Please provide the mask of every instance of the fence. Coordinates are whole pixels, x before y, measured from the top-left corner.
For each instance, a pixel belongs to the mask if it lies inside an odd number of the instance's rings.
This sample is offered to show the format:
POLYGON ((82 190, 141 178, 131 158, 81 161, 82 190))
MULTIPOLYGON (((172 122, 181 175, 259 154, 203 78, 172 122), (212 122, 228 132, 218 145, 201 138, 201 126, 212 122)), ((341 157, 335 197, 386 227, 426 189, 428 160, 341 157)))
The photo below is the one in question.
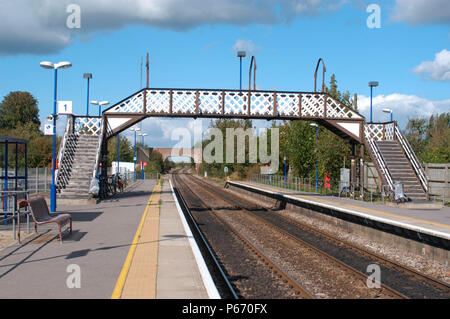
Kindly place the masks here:
POLYGON ((425 165, 425 170, 428 176, 429 184, 430 192, 429 190, 430 197, 440 199, 447 202, 450 198, 450 190, 449 179, 450 181, 449 170, 450 164, 437 164, 429 163, 425 165))
MULTIPOLYGON (((3 230, 7 230, 11 229, 13 233, 13 240, 16 240, 17 226, 20 234, 20 219, 21 215, 18 206, 18 201, 24 199, 28 199, 28 192, 24 191, 0 191, 0 194, 2 202, 2 211, 0 217, 0 228, 3 230)), ((28 207, 24 213, 26 216, 27 233, 30 233, 30 221, 28 207)))
MULTIPOLYGON (((251 181, 257 183, 264 184, 298 192, 340 197, 348 197, 370 202, 380 202, 385 203, 389 198, 389 189, 388 185, 384 185, 369 183, 365 183, 363 197, 361 195, 359 182, 354 183, 331 180, 326 182, 324 179, 319 179, 316 186, 316 178, 304 178, 287 176, 285 180, 284 176, 279 175, 251 174, 251 181)), ((450 190, 449 186, 435 186, 431 189, 435 192, 430 195, 430 200, 443 203, 444 205, 448 204, 449 198, 448 194, 450 190)), ((371 180, 370 176, 367 180, 371 180)))
POLYGON ((28 190, 30 194, 46 193, 50 192, 50 188, 52 183, 52 169, 46 167, 44 168, 28 168, 28 190))
POLYGON ((312 194, 317 194, 329 196, 344 197, 348 197, 356 199, 360 199, 371 202, 379 201, 384 202, 388 199, 388 186, 386 185, 369 184, 364 192, 362 197, 359 187, 359 183, 346 182, 331 180, 327 181, 319 178, 316 185, 316 178, 304 178, 287 176, 285 180, 284 176, 278 175, 255 174, 251 176, 251 181, 257 183, 269 185, 293 191, 312 194))
MULTIPOLYGON (((434 201, 442 201, 444 204, 448 202, 450 198, 450 187, 449 183, 450 179, 449 173, 450 163, 437 164, 429 163, 424 165, 428 180, 429 192, 430 199, 434 201)), ((373 163, 368 162, 364 164, 364 184, 367 189, 370 189, 370 185, 377 184, 378 180, 378 174, 373 163)))
MULTIPOLYGON (((28 188, 29 194, 36 194, 49 193, 51 185, 52 179, 52 172, 51 168, 46 168, 41 167, 39 168, 28 168, 28 188)), ((121 177, 125 178, 129 181, 133 179, 133 172, 127 171, 121 171, 121 177)), ((145 173, 144 179, 157 179, 159 176, 159 174, 153 174, 145 173)), ((137 180, 141 179, 141 175, 136 173, 136 178, 137 180)), ((24 188, 19 185, 20 190, 24 188)))

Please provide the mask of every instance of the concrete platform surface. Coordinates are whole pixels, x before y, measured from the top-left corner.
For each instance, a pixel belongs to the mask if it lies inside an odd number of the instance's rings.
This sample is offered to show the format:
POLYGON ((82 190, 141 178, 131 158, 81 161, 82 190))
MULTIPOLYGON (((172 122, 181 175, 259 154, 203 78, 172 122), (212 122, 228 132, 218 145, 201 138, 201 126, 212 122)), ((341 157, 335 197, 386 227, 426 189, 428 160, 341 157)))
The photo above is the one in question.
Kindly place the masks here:
POLYGON ((5 299, 133 299, 203 299, 219 297, 190 231, 176 202, 170 183, 166 177, 162 186, 154 180, 138 181, 116 197, 102 202, 96 205, 68 206, 58 206, 57 211, 71 214, 73 221, 73 232, 64 231, 62 245, 57 238, 57 229, 56 225, 38 227, 38 235, 33 234, 20 244, 16 244, 0 250, 0 298, 5 299))

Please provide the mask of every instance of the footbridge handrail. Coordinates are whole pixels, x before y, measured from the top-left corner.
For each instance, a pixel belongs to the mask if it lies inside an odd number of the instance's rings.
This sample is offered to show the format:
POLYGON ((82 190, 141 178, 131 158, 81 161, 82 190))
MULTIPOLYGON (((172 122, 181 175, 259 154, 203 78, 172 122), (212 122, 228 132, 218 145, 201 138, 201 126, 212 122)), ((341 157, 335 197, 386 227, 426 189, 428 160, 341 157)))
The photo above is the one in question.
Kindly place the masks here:
POLYGON ((104 111, 103 114, 126 113, 180 115, 203 115, 269 117, 274 116, 301 118, 319 118, 364 120, 363 116, 348 106, 336 100, 326 93, 320 92, 309 92, 246 90, 180 89, 149 88, 144 89, 104 111))
POLYGON ((371 152, 377 163, 381 173, 384 177, 391 191, 395 190, 394 189, 394 185, 392 177, 387 167, 387 165, 380 152, 376 144, 376 141, 393 140, 394 136, 394 127, 396 127, 395 122, 390 123, 368 123, 364 125, 365 138, 367 142, 371 152))
POLYGON ((374 140, 368 140, 371 149, 378 163, 383 175, 385 176, 386 180, 388 183, 390 190, 394 191, 394 185, 393 181, 386 164, 382 156, 381 155, 379 150, 374 140))
POLYGON ((105 128, 104 121, 103 118, 100 122, 101 130, 100 128, 100 133, 97 146, 96 155, 96 159, 92 177, 97 177, 98 175, 98 169, 101 158, 101 151, 102 147, 103 139, 105 135, 105 128))
MULTIPOLYGON (((70 134, 70 130, 72 121, 72 117, 70 116, 69 115, 66 122, 66 126, 62 141, 61 142, 60 147, 57 158, 59 163, 59 167, 62 164, 63 160, 64 152, 66 148, 67 138, 68 140, 68 135, 70 134)), ((60 173, 60 171, 59 169, 56 171, 55 180, 58 181, 58 177, 60 173)))
POLYGON ((396 126, 395 130, 395 134, 400 143, 400 144, 411 163, 416 174, 418 176, 422 186, 424 189, 428 197, 429 189, 428 184, 428 180, 424 169, 410 145, 406 138, 404 138, 399 128, 396 126))

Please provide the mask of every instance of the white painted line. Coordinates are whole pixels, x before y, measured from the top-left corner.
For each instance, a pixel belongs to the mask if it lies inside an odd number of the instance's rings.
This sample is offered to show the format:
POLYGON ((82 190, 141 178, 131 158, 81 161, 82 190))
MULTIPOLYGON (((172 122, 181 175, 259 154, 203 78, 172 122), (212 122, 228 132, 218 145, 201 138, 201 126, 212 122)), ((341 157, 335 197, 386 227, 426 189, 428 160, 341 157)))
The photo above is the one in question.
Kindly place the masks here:
POLYGON ((175 203, 185 231, 190 243, 190 245, 197 263, 204 285, 207 291, 208 295, 210 299, 221 299, 220 295, 216 287, 197 244, 189 227, 174 191, 170 179, 169 180, 170 186, 175 203))
POLYGON ((339 211, 350 214, 384 223, 389 224, 410 230, 423 233, 428 234, 450 240, 450 234, 423 227, 417 226, 410 224, 376 216, 341 207, 338 207, 320 202, 315 201, 297 197, 294 196, 259 188, 254 186, 239 183, 235 182, 229 182, 229 183, 243 186, 271 194, 282 195, 280 196, 298 201, 339 211))

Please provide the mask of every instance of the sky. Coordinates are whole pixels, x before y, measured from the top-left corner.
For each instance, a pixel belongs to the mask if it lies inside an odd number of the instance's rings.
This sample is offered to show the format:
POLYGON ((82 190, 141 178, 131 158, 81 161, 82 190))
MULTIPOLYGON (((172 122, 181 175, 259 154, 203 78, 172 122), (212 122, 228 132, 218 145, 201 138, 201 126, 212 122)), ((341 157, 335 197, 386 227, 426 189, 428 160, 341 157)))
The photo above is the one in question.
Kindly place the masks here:
MULTIPOLYGON (((248 82, 248 70, 251 56, 255 55, 257 64, 257 88, 265 90, 313 91, 315 66, 319 58, 324 59, 327 70, 325 80, 328 85, 331 75, 335 74, 340 91, 358 95, 358 109, 368 120, 370 100, 369 80, 379 82, 373 93, 373 121, 389 120, 389 115, 381 111, 385 108, 393 109, 395 119, 403 128, 411 117, 425 117, 450 110, 450 0, 392 0, 388 1, 340 0, 336 1, 320 0, 113 0, 0 0, 0 102, 10 91, 29 91, 39 102, 41 123, 45 123, 53 107, 53 72, 39 67, 41 61, 70 61, 73 67, 58 72, 58 100, 73 101, 75 114, 86 115, 87 83, 82 74, 92 72, 93 78, 90 83, 90 100, 109 100, 112 105, 138 91, 145 82, 145 75, 141 78, 141 61, 149 51, 150 57, 150 88, 186 88, 235 89, 239 87, 239 60, 235 53, 241 49, 248 53, 243 62, 243 86, 248 82)), ((169 119, 152 118, 142 122, 143 131, 148 134, 145 143, 153 147, 170 147, 179 142, 171 140, 171 132, 182 126, 192 131, 195 126, 207 127, 210 120, 169 119)), ((88 112, 92 115, 98 115, 98 107, 91 105, 88 112)), ((253 121, 257 127, 265 127, 267 121, 253 121)), ((63 128, 65 119, 58 120, 59 132, 63 128)), ((124 134, 132 141, 133 134, 129 131, 124 134)))

